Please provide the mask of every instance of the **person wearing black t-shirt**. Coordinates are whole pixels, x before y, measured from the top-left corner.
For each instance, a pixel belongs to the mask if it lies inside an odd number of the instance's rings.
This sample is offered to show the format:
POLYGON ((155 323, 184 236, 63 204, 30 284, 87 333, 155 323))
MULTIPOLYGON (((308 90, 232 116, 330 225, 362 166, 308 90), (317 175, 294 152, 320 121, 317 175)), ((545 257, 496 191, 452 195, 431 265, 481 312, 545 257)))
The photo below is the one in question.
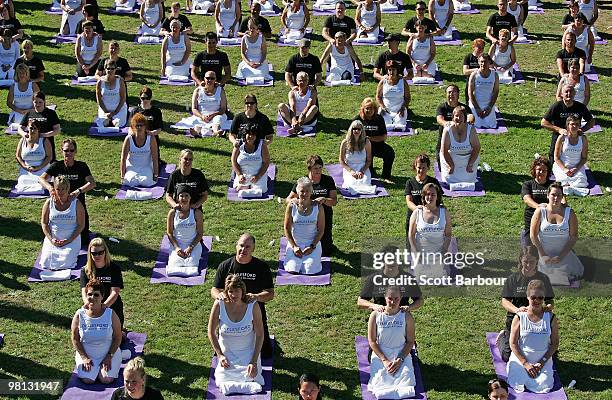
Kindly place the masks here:
POLYGON ((299 48, 299 52, 290 58, 285 69, 285 83, 292 88, 297 86, 297 74, 302 71, 307 73, 309 77, 309 81, 315 86, 320 85, 322 78, 322 67, 319 58, 309 52, 310 51, 311 41, 307 39, 300 39, 297 43, 299 48))
POLYGON ((256 131, 257 138, 261 140, 266 140, 267 144, 271 143, 273 139, 273 128, 268 117, 257 109, 257 97, 253 94, 247 94, 244 99, 245 111, 237 114, 234 116, 231 127, 229 137, 230 142, 234 145, 238 144, 239 139, 242 139, 242 133, 249 126, 256 131))
POLYGON ((406 221, 406 238, 408 238, 409 230, 409 223, 412 212, 422 205, 422 190, 425 185, 431 183, 435 185, 441 189, 439 181, 434 177, 428 175, 431 165, 431 161, 428 155, 424 153, 420 153, 415 159, 412 164, 412 168, 416 175, 408 180, 406 181, 405 192, 405 197, 407 206, 406 221))
POLYGON ((387 73, 385 64, 389 60, 395 61, 400 64, 400 75, 403 75, 404 79, 410 79, 413 74, 413 66, 410 57, 404 52, 399 49, 401 38, 401 34, 391 34, 386 39, 389 49, 378 56, 373 72, 373 76, 378 82, 384 79, 387 73))
POLYGON ((466 55, 463 62, 463 73, 467 78, 465 88, 465 102, 468 103, 469 101, 468 86, 469 82, 469 78, 473 72, 477 71, 480 68, 478 60, 483 53, 484 55, 485 41, 480 38, 475 38, 472 44, 472 52, 466 55))
POLYGON ((246 295, 248 303, 257 301, 260 306, 264 328, 264 342, 261 351, 262 358, 268 358, 272 356, 272 347, 267 322, 267 317, 265 309, 265 304, 274 298, 274 285, 271 271, 268 265, 252 255, 255 249, 255 238, 249 233, 244 233, 239 238, 236 245, 236 255, 224 261, 218 266, 213 285, 211 289, 211 295, 214 300, 220 299, 224 300, 224 295, 223 290, 225 286, 225 279, 230 274, 236 274, 243 280, 246 286, 246 295))
POLYGON ((335 15, 329 17, 325 20, 324 27, 322 31, 322 35, 325 40, 332 44, 335 44, 335 34, 338 32, 345 32, 347 39, 347 43, 349 47, 356 36, 356 24, 354 20, 346 15, 346 4, 342 1, 337 1, 335 9, 335 15))
POLYGON ((425 28, 426 36, 439 34, 440 28, 436 22, 424 16, 427 6, 424 1, 418 1, 416 4, 416 15, 407 21, 401 33, 402 35, 407 37, 416 36, 417 33, 416 22, 420 21, 425 28))
POLYGON ((23 36, 23 28, 19 20, 13 16, 12 18, 8 8, 0 4, 0 31, 7 29, 11 31, 11 35, 13 40, 20 40, 23 36))
MULTIPOLYGON (((439 105, 436 111, 436 121, 439 125, 438 130, 438 138, 436 150, 437 159, 439 163, 439 156, 442 134, 444 128, 448 122, 452 121, 453 111, 456 107, 461 106, 468 110, 469 108, 464 104, 459 102, 460 93, 458 85, 451 84, 446 89, 446 101, 439 105)), ((474 119, 472 114, 467 114, 467 121, 472 124, 474 119)))
POLYGON ((70 181, 70 192, 69 199, 78 198, 83 206, 85 213, 85 225, 81 235, 81 239, 82 243, 89 243, 89 219, 85 199, 85 193, 96 188, 96 183, 87 164, 84 162, 76 160, 77 143, 74 139, 68 138, 63 140, 62 145, 62 152, 65 158, 61 161, 57 161, 51 164, 45 173, 40 176, 39 182, 44 188, 48 190, 52 197, 56 197, 54 188, 48 179, 58 176, 64 176, 70 181))
POLYGON ((83 7, 83 13, 84 19, 78 23, 76 33, 79 34, 83 33, 83 24, 88 21, 92 22, 94 32, 100 35, 101 39, 105 32, 105 28, 101 21, 99 20, 94 6, 90 4, 88 4, 83 7))
POLYGON ((579 8, 578 3, 577 1, 573 1, 569 3, 568 8, 568 14, 565 15, 562 22, 562 29, 564 32, 573 24, 574 20, 579 12, 579 8))
MULTIPOLYGON (((159 150, 160 144, 160 134, 163 128, 163 118, 161 110, 156 106, 152 104, 152 91, 149 87, 145 86, 141 89, 139 96, 140 100, 140 104, 129 109, 130 120, 137 112, 141 114, 147 119, 147 125, 146 129, 148 135, 155 136, 157 140, 155 142, 157 147, 158 155, 160 154, 159 150)), ((164 165, 165 163, 160 156, 159 161, 160 166, 164 165)))
POLYGON ((161 29, 160 34, 167 36, 171 35, 172 31, 170 24, 173 20, 178 20, 181 24, 180 32, 186 35, 192 35, 193 31, 192 25, 189 19, 184 15, 179 13, 181 7, 179 2, 173 2, 171 6, 171 14, 164 18, 161 29))
POLYGON ((545 287, 545 311, 553 312, 553 305, 554 291, 547 275, 538 271, 537 268, 539 256, 537 250, 534 246, 526 246, 521 248, 521 253, 519 258, 518 271, 511 274, 506 280, 502 292, 502 305, 507 312, 505 328, 499 335, 497 339, 497 345, 503 360, 507 362, 511 353, 509 342, 512 323, 513 319, 517 312, 526 311, 529 304, 526 293, 528 284, 533 280, 539 280, 543 282, 545 287))
POLYGON ((575 92, 574 86, 566 85, 561 89, 562 100, 556 102, 551 105, 541 121, 541 127, 542 127, 552 132, 551 142, 549 152, 549 159, 552 165, 554 161, 554 151, 556 142, 559 135, 567 135, 566 126, 567 117, 572 116, 576 118, 580 121, 584 119, 587 123, 581 128, 581 132, 585 132, 592 128, 595 123, 595 120, 591 113, 585 105, 573 100, 575 92))
POLYGON ((191 208, 197 209, 202 207, 203 203, 207 200, 209 191, 209 185, 203 173, 199 169, 192 168, 193 158, 193 152, 189 149, 185 149, 181 151, 179 162, 179 168, 174 171, 170 176, 167 183, 165 199, 169 206, 174 209, 179 209, 178 196, 184 186, 188 186, 190 197, 195 200, 191 204, 191 208))
POLYGON ((46 107, 45 95, 41 90, 33 95, 33 101, 34 109, 26 113, 20 122, 20 125, 18 129, 19 134, 24 138, 27 134, 26 128, 30 119, 38 121, 39 125, 39 130, 41 137, 48 138, 52 148, 52 162, 56 162, 56 151, 54 137, 60 133, 61 131, 60 121, 56 112, 46 107))
POLYGON ((526 243, 531 243, 530 238, 530 228, 531 220, 536 209, 542 204, 548 203, 548 189, 552 181, 549 179, 551 168, 550 162, 544 157, 539 157, 532 162, 530 169, 530 173, 533 179, 526 181, 522 184, 521 195, 525 204, 524 217, 524 227, 523 238, 526 243))
POLYGON ((498 0, 497 7, 498 5, 498 12, 491 15, 487 23, 486 36, 492 43, 497 43, 499 40, 499 31, 502 29, 506 29, 511 32, 511 36, 509 43, 514 43, 518 37, 518 25, 515 17, 507 12, 508 5, 507 0, 498 0))
MULTIPOLYGON (((322 251, 322 256, 330 256, 333 250, 332 225, 333 227, 333 208, 337 203, 337 192, 335 184, 333 180, 330 176, 322 174, 324 164, 320 156, 316 155, 311 155, 306 162, 308 170, 308 178, 313 182, 313 190, 311 198, 313 202, 323 206, 325 214, 325 228, 323 236, 321 239, 322 251)), ((289 195, 286 199, 287 204, 297 200, 297 184, 294 185, 289 195)))
POLYGON ((556 59, 558 70, 558 79, 569 72, 569 68, 568 64, 571 59, 578 59, 580 64, 580 73, 584 75, 587 58, 586 52, 576 46, 576 36, 574 32, 569 31, 564 33, 563 38, 563 48, 557 52, 556 59))
MULTIPOLYGON (((393 183, 391 179, 392 168, 395 157, 395 152, 393 148, 385 142, 387 135, 387 131, 385 121, 383 117, 377 113, 377 108, 373 99, 368 97, 363 100, 361 104, 359 113, 354 119, 362 122, 367 138, 371 141, 372 157, 378 157, 383 159, 383 166, 381 179, 387 183, 393 183)), ((374 176, 373 166, 370 164, 370 171, 374 176)))
POLYGON ((206 48, 204 51, 197 53, 191 68, 191 76, 198 86, 202 83, 205 73, 209 71, 215 72, 218 81, 220 85, 224 86, 231 77, 231 66, 227 54, 217 48, 218 38, 217 34, 214 32, 207 32, 205 42, 206 48))
POLYGON ((125 58, 119 56, 120 52, 120 47, 118 41, 112 40, 109 44, 108 52, 110 57, 101 58, 98 64, 96 75, 99 79, 106 75, 105 66, 107 60, 111 60, 116 63, 116 67, 115 71, 116 75, 123 78, 124 82, 130 82, 133 78, 133 74, 130 66, 128 62, 125 58))
POLYGON ((104 307, 113 309, 119 318, 122 328, 124 325, 124 314, 123 303, 119 292, 124 288, 121 270, 119 266, 111 261, 111 256, 107 244, 102 238, 96 237, 88 244, 87 261, 85 267, 81 269, 80 278, 80 285, 82 298, 85 305, 89 304, 88 303, 85 287, 91 279, 98 279, 104 287, 102 295, 102 302, 104 307))
POLYGON ((45 68, 43 63, 41 59, 33 54, 33 41, 27 39, 22 42, 21 47, 23 52, 21 56, 17 59, 14 65, 14 69, 18 65, 23 63, 27 65, 30 71, 30 81, 40 84, 40 82, 44 80, 45 76, 45 68))
POLYGON ((261 11, 261 4, 257 2, 251 2, 250 18, 244 18, 242 20, 237 33, 238 37, 244 36, 248 29, 248 22, 251 17, 253 20, 254 19, 261 33, 266 39, 270 39, 272 35, 272 30, 268 20, 264 17, 260 15, 261 11))

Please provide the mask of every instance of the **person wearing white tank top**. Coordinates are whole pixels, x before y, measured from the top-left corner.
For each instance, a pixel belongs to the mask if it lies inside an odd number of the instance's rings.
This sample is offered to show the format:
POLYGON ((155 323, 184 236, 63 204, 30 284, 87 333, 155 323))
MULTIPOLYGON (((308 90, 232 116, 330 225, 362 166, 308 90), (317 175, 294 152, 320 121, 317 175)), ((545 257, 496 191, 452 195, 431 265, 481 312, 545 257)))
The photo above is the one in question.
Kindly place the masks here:
POLYGON ((156 137, 147 134, 146 129, 146 119, 142 114, 136 113, 131 120, 131 133, 126 136, 123 143, 121 155, 121 163, 120 167, 121 179, 124 184, 134 187, 149 187, 154 185, 158 179, 159 169, 159 156, 156 144, 155 145, 156 137))
POLYGON ((530 41, 525 34, 525 30, 523 24, 526 18, 524 6, 517 0, 508 0, 507 13, 515 17, 517 24, 517 32, 518 36, 515 42, 517 43, 526 42, 530 41))
POLYGON ((304 37, 304 33, 310 22, 310 12, 302 0, 293 0, 285 7, 281 16, 281 22, 284 27, 283 37, 285 43, 296 42, 304 37))
POLYGON ((164 17, 164 11, 162 3, 160 0, 144 0, 140 6, 139 17, 142 23, 141 24, 140 31, 142 35, 151 36, 159 36, 161 31, 162 21, 164 17))
POLYGON ((562 90, 564 86, 569 85, 573 86, 575 92, 574 101, 579 102, 588 107, 590 100, 590 84, 589 80, 585 75, 580 73, 580 62, 576 59, 568 61, 568 68, 569 72, 563 76, 559 82, 556 95, 557 101, 562 101, 562 90))
POLYGON ((181 32, 181 22, 178 20, 174 20, 170 23, 171 33, 165 37, 162 43, 161 60, 161 76, 168 77, 169 80, 174 80, 184 82, 190 80, 190 65, 191 43, 189 38, 186 34, 181 32))
POLYGON ((443 41, 452 40, 452 33, 455 28, 452 24, 454 13, 454 4, 452 0, 430 0, 428 7, 429 14, 429 18, 437 23, 440 28, 440 32, 437 39, 443 41))
POLYGON ((389 59, 385 65, 387 72, 386 77, 378 83, 376 95, 376 99, 379 105, 379 112, 383 117, 388 130, 397 130, 401 131, 405 130, 407 124, 408 108, 410 101, 410 92, 409 87, 405 79, 400 76, 400 63, 389 59))
POLYGON ((442 181, 457 187, 458 190, 472 190, 477 180, 477 169, 479 161, 480 148, 480 144, 477 133, 472 124, 466 122, 466 111, 464 107, 458 106, 453 111, 453 119, 443 130, 441 142, 440 155, 440 166, 442 181), (458 187, 466 184, 465 188, 458 187))
POLYGON ((202 84, 195 89, 192 96, 192 117, 187 118, 193 120, 190 124, 194 127, 190 131, 193 136, 200 136, 210 131, 214 136, 221 136, 224 132, 223 128, 227 123, 227 100, 226 93, 223 86, 217 84, 216 75, 215 71, 206 71, 202 84))
POLYGON ((199 264, 202 252, 203 220, 202 210, 191 208, 191 196, 189 192, 190 188, 183 184, 179 190, 177 203, 179 207, 170 210, 167 217, 167 236, 172 248, 166 268, 166 272, 168 276, 195 276, 199 274, 199 264))
POLYGON ((248 32, 242 37, 241 46, 241 56, 242 60, 238 66, 235 77, 238 79, 245 79, 247 83, 261 83, 272 80, 269 69, 269 65, 266 59, 267 55, 267 45, 265 37, 261 33, 258 26, 252 18, 248 23, 248 32))
POLYGON ((114 0, 116 10, 126 10, 133 11, 136 6, 136 0, 114 0))
POLYGON ((15 123, 20 124, 25 114, 30 111, 33 111, 33 105, 34 93, 39 91, 38 85, 30 81, 30 71, 27 65, 23 64, 20 64, 16 67, 15 82, 10 88, 7 98, 7 105, 11 110, 7 124, 15 123))
POLYGON ((542 205, 536 209, 532 218, 530 228, 530 239, 538 251, 540 257, 538 265, 538 269, 547 275, 553 284, 568 285, 573 281, 581 278, 584 272, 584 266, 574 252, 573 248, 578 236, 578 221, 573 210, 562 203, 564 197, 563 186, 557 181, 548 187, 548 204, 542 205))
POLYGON ((280 103, 278 106, 279 113, 285 124, 290 125, 290 127, 287 131, 289 135, 296 135, 302 133, 308 133, 314 130, 317 121, 316 119, 319 110, 317 104, 318 104, 317 91, 315 86, 309 86, 309 80, 308 73, 302 71, 297 74, 296 81, 297 87, 290 90, 288 94, 288 103, 280 103))
POLYGON ((468 83, 468 95, 470 108, 474 117, 474 124, 476 128, 496 128, 497 124, 495 107, 499 91, 499 79, 498 74, 490 69, 491 58, 488 54, 484 54, 479 57, 479 69, 473 72, 470 76, 468 83))
POLYGON ((16 153, 16 158, 20 166, 19 173, 15 190, 18 193, 44 193, 44 189, 39 182, 39 178, 48 168, 53 155, 51 142, 45 138, 41 136, 39 122, 31 119, 28 123, 28 133, 25 137, 21 137, 18 143, 16 153))
POLYGON ((60 4, 62 11, 62 16, 60 28, 60 34, 65 35, 76 35, 78 25, 84 18, 82 10, 85 5, 85 0, 61 0, 60 4))
POLYGON ((593 33, 589 28, 586 17, 582 13, 578 13, 570 27, 567 28, 566 32, 573 32, 576 36, 576 41, 575 46, 585 52, 586 56, 584 71, 590 71, 592 62, 596 39, 593 33))
POLYGON ((96 98, 98 106, 98 115, 94 122, 99 127, 110 127, 121 128, 127 125, 128 114, 126 85, 121 77, 117 76, 116 71, 116 63, 108 58, 105 63, 105 75, 100 78, 96 85, 96 98))
POLYGON ((570 186, 566 189, 580 189, 578 190, 569 190, 574 194, 585 195, 589 195, 588 182, 585 169, 588 155, 588 140, 587 136, 580 133, 580 120, 573 117, 568 117, 566 127, 567 135, 559 135, 555 146, 554 161, 552 171, 557 182, 561 182, 565 186, 570 186))
POLYGON ((268 191, 268 187, 267 183, 268 177, 267 171, 270 164, 270 159, 268 147, 266 141, 257 138, 256 127, 251 126, 246 128, 243 136, 245 140, 238 146, 234 146, 232 153, 232 167, 235 174, 233 186, 238 192, 239 196, 244 198, 255 197, 260 197, 268 191))
POLYGON ((499 33, 499 41, 492 44, 489 50, 489 55, 492 61, 492 66, 498 73, 500 83, 504 83, 507 84, 512 83, 514 74, 514 66, 516 63, 516 55, 514 46, 509 42, 510 38, 510 31, 506 29, 501 29, 499 33))
POLYGON ((0 87, 10 87, 13 83, 15 72, 14 66, 20 55, 20 50, 19 43, 12 38, 12 33, 10 29, 4 29, 0 34, 2 34, 2 39, 0 45, 0 87))
POLYGON ((414 76, 413 80, 418 79, 426 79, 433 80, 438 69, 436 62, 434 61, 436 54, 436 46, 433 37, 429 35, 425 36, 425 26, 421 21, 417 20, 415 24, 418 34, 409 38, 406 48, 406 52, 411 58, 413 65, 413 70, 414 76))
POLYGON ((590 0, 586 1, 582 0, 578 0, 579 13, 580 12, 585 15, 588 24, 592 33, 596 40, 601 40, 601 37, 599 36, 595 27, 595 23, 599 16, 599 10, 597 5, 596 0, 590 0))
POLYGON ((343 169, 343 180, 342 189, 348 189, 351 194, 356 195, 362 194, 369 195, 376 193, 376 186, 371 184, 371 175, 370 166, 372 162, 372 150, 370 141, 366 136, 365 130, 362 122, 358 120, 354 120, 351 124, 344 139, 341 143, 340 148, 339 162, 343 169))
POLYGON ((371 0, 366 0, 358 4, 355 16, 355 21, 357 28, 357 36, 355 41, 360 42, 377 43, 380 30, 381 16, 380 4, 371 0))
POLYGON ((415 343, 415 322, 411 312, 404 312, 400 306, 402 298, 398 286, 389 286, 386 290, 384 311, 373 311, 370 315, 368 322, 368 339, 372 352, 370 367, 370 377, 367 388, 378 399, 402 399, 414 397, 416 385, 413 360, 411 353, 415 343))
POLYGON ((236 394, 253 394, 261 392, 264 381, 261 364, 261 351, 264 339, 264 326, 261 309, 256 302, 247 302, 246 283, 236 274, 228 274, 222 291, 224 300, 215 300, 209 317, 208 330, 208 337, 214 351, 218 358, 218 362, 214 372, 215 380, 219 389, 223 395, 236 394))
POLYGON ((527 391, 534 393, 549 393, 553 388, 554 383, 553 356, 559 347, 559 338, 558 321, 555 315, 546 310, 545 296, 546 290, 544 283, 538 279, 528 282, 526 293, 529 304, 526 311, 517 312, 513 319, 510 334, 510 345, 512 353, 506 366, 506 371, 508 378, 508 383, 516 392, 521 393, 527 391))
POLYGON ((348 84, 355 78, 355 63, 359 70, 363 71, 363 67, 361 61, 351 45, 347 45, 347 38, 344 32, 340 31, 335 34, 334 40, 335 44, 329 43, 321 56, 321 65, 327 65, 328 60, 330 61, 328 71, 326 77, 326 81, 334 85, 334 82, 342 81, 348 84))
POLYGON ((83 33, 78 36, 75 46, 75 56, 77 60, 77 67, 76 72, 78 77, 94 76, 96 72, 100 58, 102 54, 103 48, 102 40, 98 34, 94 32, 92 21, 88 21, 83 24, 83 33))
POLYGON ((237 35, 241 13, 240 1, 236 0, 220 0, 216 2, 215 15, 215 21, 217 33, 220 38, 235 38, 237 35))

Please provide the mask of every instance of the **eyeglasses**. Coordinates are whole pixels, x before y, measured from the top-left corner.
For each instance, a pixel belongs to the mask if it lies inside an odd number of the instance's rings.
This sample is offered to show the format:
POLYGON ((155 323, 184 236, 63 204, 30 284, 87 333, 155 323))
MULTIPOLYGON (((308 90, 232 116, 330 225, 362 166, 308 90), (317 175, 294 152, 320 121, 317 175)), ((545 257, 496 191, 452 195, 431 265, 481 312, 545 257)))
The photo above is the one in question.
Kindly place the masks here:
POLYGON ((142 96, 139 98, 142 100, 150 100, 151 98, 152 97, 142 96))
POLYGON ((65 153, 74 153, 75 151, 75 149, 63 149, 61 150, 65 153))
POLYGON ((213 77, 207 76, 209 77, 205 77, 205 80, 214 80, 217 78, 213 77))
POLYGON ((98 298, 96 297, 101 297, 101 294, 98 292, 94 292, 90 293, 87 293, 88 298, 89 297, 93 297, 98 298))
POLYGON ((544 296, 529 296, 529 299, 532 300, 540 300, 540 301, 544 299, 544 296))
POLYGON ((101 250, 99 251, 93 251, 91 252, 92 256, 100 256, 105 254, 105 250, 101 250))
POLYGON ((253 105, 258 103, 252 101, 248 101, 243 104, 248 105, 253 105))
POLYGON ((416 8, 416 11, 425 11, 425 8, 416 8))
POLYGON ((361 128, 359 127, 354 127, 353 126, 352 131, 361 131, 361 128))

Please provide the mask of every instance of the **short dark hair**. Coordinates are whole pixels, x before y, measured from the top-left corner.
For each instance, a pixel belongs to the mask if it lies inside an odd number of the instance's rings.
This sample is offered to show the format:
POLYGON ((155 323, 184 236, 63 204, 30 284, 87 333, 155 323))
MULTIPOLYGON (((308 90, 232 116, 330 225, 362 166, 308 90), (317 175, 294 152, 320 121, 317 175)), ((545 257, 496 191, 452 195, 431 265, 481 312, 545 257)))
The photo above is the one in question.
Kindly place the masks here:
POLYGON ((62 148, 64 144, 67 143, 71 144, 74 148, 75 151, 77 151, 77 145, 76 141, 72 138, 67 138, 62 141, 62 148))
POLYGON ((90 280, 89 281, 85 287, 86 293, 90 288, 91 290, 101 292, 99 293, 104 294, 104 285, 101 283, 99 279, 95 278, 90 280))
POLYGON ((535 177, 535 169, 540 166, 545 166, 550 174, 551 169, 551 165, 549 160, 543 157, 539 157, 535 159, 532 162, 530 169, 530 174, 534 179, 535 177))
POLYGON ((419 163, 423 163, 427 165, 429 169, 430 166, 431 168, 431 161, 429 156, 425 153, 421 153, 415 158, 412 164, 412 168, 416 171, 416 164, 419 163))
POLYGON ((210 31, 205 34, 206 41, 207 40, 218 40, 218 35, 214 32, 210 31))
POLYGON ((41 91, 37 91, 39 92, 35 92, 33 97, 36 98, 38 98, 44 101, 46 101, 46 95, 41 91))
POLYGON ((496 378, 491 380, 488 383, 488 394, 491 394, 493 390, 498 389, 496 388, 501 388, 507 391, 508 391, 508 385, 506 381, 502 379, 496 378))
POLYGON ((324 164, 322 158, 318 155, 312 155, 307 158, 306 163, 308 170, 312 169, 315 165, 318 165, 323 166, 324 164))

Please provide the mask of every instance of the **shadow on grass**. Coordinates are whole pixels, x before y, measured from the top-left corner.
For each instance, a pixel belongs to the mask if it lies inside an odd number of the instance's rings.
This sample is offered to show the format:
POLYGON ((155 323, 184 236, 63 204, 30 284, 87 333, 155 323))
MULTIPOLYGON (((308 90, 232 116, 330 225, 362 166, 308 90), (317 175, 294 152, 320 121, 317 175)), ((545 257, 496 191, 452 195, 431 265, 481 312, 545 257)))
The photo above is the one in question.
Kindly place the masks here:
MULTIPOLYGON (((336 118, 328 117, 321 113, 318 118, 319 131, 335 134, 341 135, 345 134, 352 121, 351 119, 341 118, 336 118)), ((330 109, 327 113, 333 113, 330 109)))
MULTIPOLYGON (((5 217, 0 215, 0 224, 3 232, 7 233, 1 236, 9 236, 14 238, 16 237, 22 240, 41 242, 44 237, 40 224, 30 221, 25 221, 19 218, 5 217)), ((42 209, 42 201, 39 208, 42 209)))
MULTIPOLYGON (((67 374, 63 371, 57 369, 22 357, 11 355, 6 352, 0 352, 0 363, 4 372, 0 372, 0 379, 14 379, 14 376, 22 376, 29 379, 61 379, 66 378, 67 374)), ((45 396, 44 398, 53 399, 53 396, 45 396)), ((43 398, 40 396, 36 396, 36 398, 43 398)))
POLYGON ((508 112, 512 107, 508 107, 507 106, 508 110, 500 109, 507 126, 515 128, 528 129, 538 130, 541 129, 540 121, 542 117, 537 115, 533 116, 529 116, 514 114, 508 112))
POLYGON ((483 396, 483 388, 486 388, 487 382, 495 375, 483 374, 468 370, 462 370, 447 364, 426 364, 420 359, 422 375, 425 382, 425 386, 426 390, 434 390, 438 392, 459 392, 474 395, 483 396))
POLYGON ((206 395, 206 389, 194 388, 191 385, 203 377, 208 377, 209 367, 204 367, 195 363, 191 363, 155 353, 146 355, 147 365, 159 370, 161 374, 160 378, 150 376, 146 379, 152 386, 160 390, 177 394, 184 398, 203 399, 206 395), (175 383, 175 379, 180 379, 180 383, 175 383))
POLYGON ((530 179, 528 175, 509 173, 505 173, 494 171, 490 171, 482 174, 482 178, 485 189, 489 192, 495 192, 505 194, 518 196, 520 192, 520 188, 523 182, 530 179))
MULTIPOLYGON (((70 329, 72 318, 64 315, 60 315, 51 313, 37 309, 6 302, 0 302, 0 315, 11 320, 18 322, 35 323, 45 325, 49 325, 64 329, 67 331, 70 329)), ((4 367, 6 364, 0 363, 4 367)))
POLYGON ((612 375, 612 365, 595 365, 574 361, 570 361, 559 359, 557 363, 557 367, 562 383, 568 383, 573 379, 577 381, 576 389, 592 392, 601 392, 610 390, 610 378, 612 375))
POLYGON ((18 277, 27 277, 30 272, 30 267, 26 267, 21 265, 16 264, 0 259, 0 287, 10 290, 14 290, 27 291, 31 288, 26 284, 19 282, 18 277))

